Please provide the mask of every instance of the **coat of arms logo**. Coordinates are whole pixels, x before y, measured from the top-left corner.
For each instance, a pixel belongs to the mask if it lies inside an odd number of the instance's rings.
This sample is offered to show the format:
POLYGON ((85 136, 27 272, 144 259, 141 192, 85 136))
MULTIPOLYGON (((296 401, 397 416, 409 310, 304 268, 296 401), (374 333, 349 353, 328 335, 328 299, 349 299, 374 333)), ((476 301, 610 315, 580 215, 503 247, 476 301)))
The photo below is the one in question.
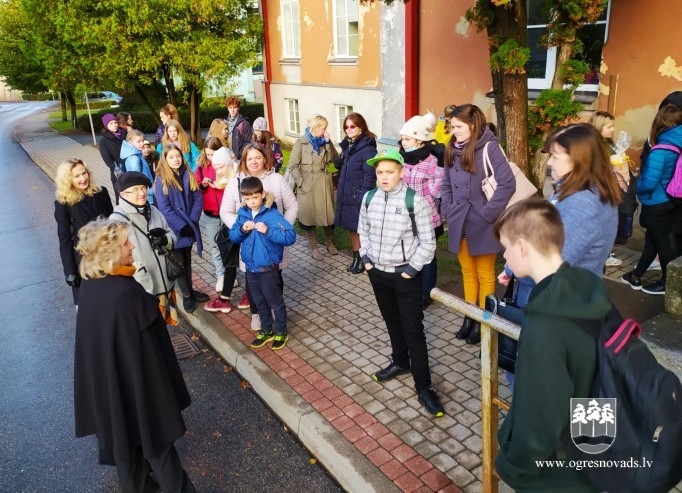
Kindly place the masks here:
POLYGON ((571 410, 570 429, 572 441, 579 450, 589 454, 600 454, 609 448, 615 439, 617 426, 616 415, 617 398, 571 398, 570 406, 571 410))

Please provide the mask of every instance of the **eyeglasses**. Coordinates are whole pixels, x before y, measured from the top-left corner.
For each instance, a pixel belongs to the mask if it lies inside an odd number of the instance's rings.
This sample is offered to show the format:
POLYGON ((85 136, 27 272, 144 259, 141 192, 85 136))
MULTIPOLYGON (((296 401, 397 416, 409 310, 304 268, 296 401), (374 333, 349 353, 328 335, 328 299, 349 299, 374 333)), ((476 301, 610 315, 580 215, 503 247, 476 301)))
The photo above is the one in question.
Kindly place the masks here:
POLYGON ((136 187, 132 187, 122 192, 124 194, 136 194, 144 193, 146 194, 148 190, 148 187, 144 186, 138 186, 136 187))
POLYGON ((344 126, 345 131, 346 130, 351 129, 351 130, 357 128, 357 126, 352 124, 348 124, 350 125, 344 126))

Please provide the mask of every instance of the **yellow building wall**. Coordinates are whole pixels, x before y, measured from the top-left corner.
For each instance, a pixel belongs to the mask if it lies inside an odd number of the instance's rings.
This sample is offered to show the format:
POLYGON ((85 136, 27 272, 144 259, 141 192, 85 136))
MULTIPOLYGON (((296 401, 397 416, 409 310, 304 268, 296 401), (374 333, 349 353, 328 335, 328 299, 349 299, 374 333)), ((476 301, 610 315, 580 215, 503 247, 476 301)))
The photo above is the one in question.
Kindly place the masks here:
POLYGON ((380 8, 377 2, 367 5, 360 5, 359 18, 359 38, 357 63, 334 63, 334 40, 332 0, 303 0, 299 1, 301 48, 300 62, 281 62, 284 58, 282 43, 282 28, 281 2, 269 0, 268 5, 270 50, 273 82, 283 83, 380 88, 381 82, 380 76, 381 70, 379 29, 380 8))
POLYGON ((633 135, 633 146, 641 146, 650 130, 651 123, 662 99, 671 92, 682 89, 682 30, 679 23, 682 18, 682 2, 670 0, 655 0, 644 2, 627 2, 612 0, 608 38, 602 53, 601 83, 598 109, 612 112, 616 118, 616 131, 625 130, 633 135), (613 83, 611 76, 617 76, 617 82, 613 83))
POLYGON ((465 11, 473 5, 473 1, 451 0, 421 0, 420 5, 419 88, 419 109, 422 114, 428 109, 440 116, 445 105, 471 103, 480 107, 491 120, 494 116, 494 101, 485 96, 492 88, 492 82, 488 63, 489 55, 487 38, 484 31, 480 33, 464 19, 465 11))

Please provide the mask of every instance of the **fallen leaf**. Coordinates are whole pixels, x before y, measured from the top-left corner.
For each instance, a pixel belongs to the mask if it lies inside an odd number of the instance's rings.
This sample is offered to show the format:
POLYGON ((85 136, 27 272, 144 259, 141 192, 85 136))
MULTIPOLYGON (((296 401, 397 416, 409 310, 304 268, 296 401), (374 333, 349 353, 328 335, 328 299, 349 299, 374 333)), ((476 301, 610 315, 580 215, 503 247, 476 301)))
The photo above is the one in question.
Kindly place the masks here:
POLYGON ((309 463, 313 465, 317 464, 317 459, 313 457, 309 459, 309 463))
POLYGON ((251 387, 248 381, 243 380, 241 381, 240 382, 240 387, 243 389, 247 389, 251 388, 251 387))
POLYGON ((229 373, 233 371, 233 367, 229 366, 230 365, 225 365, 224 368, 224 373, 229 373))
POLYGON ((217 431, 214 431, 213 435, 218 438, 221 438, 222 436, 222 435, 219 431, 215 430, 217 431))

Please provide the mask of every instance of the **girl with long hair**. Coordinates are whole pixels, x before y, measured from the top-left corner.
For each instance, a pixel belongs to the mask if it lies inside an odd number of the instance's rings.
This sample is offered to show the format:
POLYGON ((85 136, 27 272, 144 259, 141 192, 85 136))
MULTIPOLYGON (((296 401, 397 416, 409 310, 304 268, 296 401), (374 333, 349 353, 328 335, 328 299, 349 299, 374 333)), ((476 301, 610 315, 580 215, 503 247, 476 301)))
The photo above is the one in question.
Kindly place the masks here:
POLYGON ((189 137, 178 120, 169 120, 166 124, 164 133, 161 144, 157 145, 157 150, 160 154, 162 150, 167 144, 173 144, 180 150, 191 171, 194 172, 197 166, 197 161, 200 154, 195 144, 190 141, 189 137))
MULTIPOLYGON (((452 135, 445 152, 445 172, 441 190, 442 202, 442 212, 448 222, 448 249, 457 255, 461 266, 465 301, 485 307, 485 296, 494 293, 496 280, 495 263, 497 254, 504 249, 494 236, 493 224, 506 207, 516 188, 513 173, 495 135, 488 126, 483 112, 475 105, 465 104, 455 108, 450 119, 452 135), (497 187, 489 201, 481 188, 486 176, 484 166, 485 157, 489 159, 497 182, 497 187)), ((465 316, 462 326, 455 336, 459 339, 466 339, 468 344, 480 343, 480 324, 465 316)))
POLYGON ((269 130, 267 121, 263 117, 259 117, 254 121, 253 128, 253 132, 252 141, 259 143, 266 153, 268 157, 273 163, 275 172, 279 172, 283 162, 283 156, 280 145, 277 139, 269 130))
POLYGON ((155 136, 155 140, 154 145, 157 146, 161 143, 165 130, 166 123, 170 120, 180 121, 180 117, 177 109, 174 105, 170 104, 165 104, 159 111, 159 115, 161 123, 157 128, 155 136))
POLYGON ((175 259, 184 266, 185 275, 176 280, 183 295, 183 305, 185 310, 190 313, 195 310, 195 302, 206 302, 210 298, 205 294, 192 288, 192 277, 191 254, 192 245, 196 242, 198 256, 202 255, 202 243, 199 225, 202 211, 203 201, 202 194, 196 179, 179 149, 173 144, 166 144, 163 148, 154 184, 154 193, 158 208, 166 219, 171 229, 177 238, 172 253, 175 259))

